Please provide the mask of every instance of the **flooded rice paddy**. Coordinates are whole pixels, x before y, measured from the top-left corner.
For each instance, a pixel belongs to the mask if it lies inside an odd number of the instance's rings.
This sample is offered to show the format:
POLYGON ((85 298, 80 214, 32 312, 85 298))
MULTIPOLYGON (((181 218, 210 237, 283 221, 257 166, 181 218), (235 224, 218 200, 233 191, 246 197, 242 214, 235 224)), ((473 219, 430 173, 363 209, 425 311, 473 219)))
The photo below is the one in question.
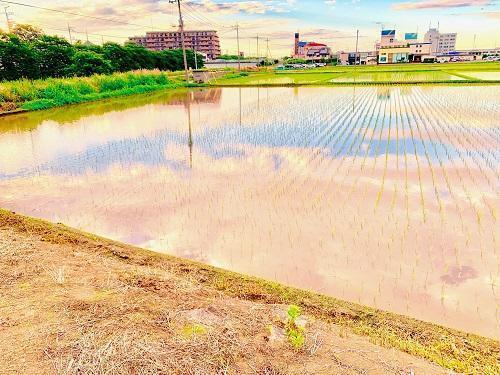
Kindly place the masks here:
POLYGON ((0 207, 62 223, 128 243, 308 289, 344 299, 495 338, 499 337, 498 283, 499 267, 498 231, 500 134, 500 92, 497 86, 450 87, 442 86, 371 87, 229 88, 140 96, 0 118, 0 207))
POLYGON ((351 73, 344 75, 340 74, 339 77, 334 78, 329 82, 355 82, 359 83, 364 82, 422 82, 445 81, 461 81, 466 79, 464 77, 441 71, 418 71, 414 72, 410 71, 403 71, 399 72, 373 72, 351 73))

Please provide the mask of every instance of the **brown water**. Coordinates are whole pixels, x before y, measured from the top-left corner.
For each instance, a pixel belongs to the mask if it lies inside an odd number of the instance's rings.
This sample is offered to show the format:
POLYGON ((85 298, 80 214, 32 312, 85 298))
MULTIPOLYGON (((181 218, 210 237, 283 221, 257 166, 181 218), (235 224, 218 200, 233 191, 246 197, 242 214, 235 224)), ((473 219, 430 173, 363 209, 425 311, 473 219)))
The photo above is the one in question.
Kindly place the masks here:
POLYGON ((229 88, 140 96, 8 117, 0 119, 0 207, 66 224, 121 241, 250 274, 491 337, 499 338, 498 283, 498 231, 500 134, 500 91, 498 86, 451 87, 441 86, 380 88, 229 88))

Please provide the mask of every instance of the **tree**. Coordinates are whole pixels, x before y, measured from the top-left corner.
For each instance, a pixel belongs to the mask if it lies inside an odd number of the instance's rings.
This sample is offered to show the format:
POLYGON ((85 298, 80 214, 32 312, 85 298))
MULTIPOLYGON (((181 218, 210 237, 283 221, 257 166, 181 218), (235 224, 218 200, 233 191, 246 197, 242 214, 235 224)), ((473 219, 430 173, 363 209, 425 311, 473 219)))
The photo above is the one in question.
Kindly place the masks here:
POLYGON ((137 66, 137 62, 134 62, 130 53, 125 47, 115 43, 108 42, 104 44, 102 50, 103 55, 107 60, 111 61, 114 71, 126 72, 136 68, 137 66))
POLYGON ((179 50, 165 50, 158 53, 157 68, 161 70, 168 70, 172 71, 179 70, 183 69, 183 61, 182 50, 178 49, 179 50))
POLYGON ((157 52, 151 51, 142 46, 138 45, 134 43, 125 43, 124 48, 130 59, 131 64, 128 70, 143 69, 154 69, 155 67, 156 56, 157 52))
POLYGON ((22 78, 34 79, 39 78, 38 58, 35 52, 28 44, 24 43, 15 35, 10 35, 7 40, 0 40, 0 80, 16 80, 22 78))
POLYGON ((39 38, 43 35, 43 31, 39 28, 28 24, 16 24, 12 30, 12 34, 16 35, 21 41, 26 42, 31 42, 39 38))
POLYGON ((65 39, 54 36, 43 35, 32 43, 32 47, 36 51, 38 56, 40 76, 43 78, 50 77, 62 77, 67 75, 71 60, 74 51, 70 43, 65 39))
POLYGON ((74 75, 81 76, 89 76, 95 74, 108 74, 113 72, 113 70, 111 62, 98 53, 91 51, 80 50, 75 52, 72 56, 71 60, 72 62, 69 68, 69 73, 74 75))
MULTIPOLYGON (((199 69, 203 68, 204 64, 203 56, 200 54, 196 53, 197 64, 195 64, 195 54, 193 50, 186 50, 187 61, 188 63, 188 67, 193 69, 197 66, 199 69)), ((182 63, 182 64, 179 70, 184 69, 183 62, 182 63)))

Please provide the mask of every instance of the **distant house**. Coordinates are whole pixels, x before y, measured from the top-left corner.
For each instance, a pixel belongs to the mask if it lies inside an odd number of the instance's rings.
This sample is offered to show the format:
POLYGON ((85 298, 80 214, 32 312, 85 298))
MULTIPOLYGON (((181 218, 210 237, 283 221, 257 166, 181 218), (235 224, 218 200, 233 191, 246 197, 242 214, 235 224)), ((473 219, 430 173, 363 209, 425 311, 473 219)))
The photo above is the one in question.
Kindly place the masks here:
POLYGON ((295 38, 294 51, 293 58, 299 58, 304 59, 310 61, 318 61, 332 58, 333 54, 331 49, 326 44, 314 42, 300 41, 299 33, 295 33, 295 38))

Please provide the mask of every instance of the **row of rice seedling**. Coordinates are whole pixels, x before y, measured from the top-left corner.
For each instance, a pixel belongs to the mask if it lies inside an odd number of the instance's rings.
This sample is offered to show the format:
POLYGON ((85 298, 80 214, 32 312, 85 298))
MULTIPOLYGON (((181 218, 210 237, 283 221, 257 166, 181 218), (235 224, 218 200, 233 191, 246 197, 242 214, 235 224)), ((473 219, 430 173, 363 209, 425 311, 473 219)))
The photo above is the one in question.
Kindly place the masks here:
MULTIPOLYGON (((446 133, 447 138, 451 140, 455 139, 457 146, 456 151, 464 166, 467 173, 468 177, 478 189, 485 188, 478 184, 471 172, 473 170, 472 166, 468 164, 468 159, 471 159, 481 172, 482 175, 487 178, 481 170, 480 165, 481 165, 476 158, 470 158, 464 155, 462 150, 468 150, 467 146, 462 142, 466 136, 456 137, 456 128, 446 133)), ((472 203, 471 197, 471 193, 465 188, 465 184, 463 184, 465 193, 478 218, 481 217, 477 207, 472 203)), ((432 117, 440 116, 445 118, 450 114, 441 112, 436 114, 432 117)), ((460 175, 459 179, 463 180, 465 176, 460 175)), ((465 133, 462 133, 463 136, 465 133)), ((474 147, 473 145, 470 146, 474 147)), ((483 200, 484 202, 484 195, 483 200)))
MULTIPOLYGON (((360 119, 368 115, 376 102, 376 95, 371 95, 371 99, 360 93, 365 100, 357 102, 353 101, 353 107, 345 110, 339 124, 333 123, 331 126, 335 129, 333 134, 336 138, 329 139, 327 144, 324 145, 320 144, 319 147, 331 152, 323 152, 309 162, 312 173, 320 173, 321 170, 328 170, 331 177, 329 180, 332 184, 335 176, 342 175, 347 176, 348 172, 343 174, 339 172, 343 166, 346 156, 350 155, 356 139, 360 134, 360 119), (349 149, 346 148, 350 145, 349 149)), ((323 199, 329 199, 336 194, 328 190, 325 185, 321 190, 312 185, 305 179, 302 185, 307 187, 305 194, 308 198, 311 197, 315 201, 320 201, 323 199)), ((331 209, 339 210, 338 206, 331 209)), ((337 185, 342 185, 343 182, 337 185)))

